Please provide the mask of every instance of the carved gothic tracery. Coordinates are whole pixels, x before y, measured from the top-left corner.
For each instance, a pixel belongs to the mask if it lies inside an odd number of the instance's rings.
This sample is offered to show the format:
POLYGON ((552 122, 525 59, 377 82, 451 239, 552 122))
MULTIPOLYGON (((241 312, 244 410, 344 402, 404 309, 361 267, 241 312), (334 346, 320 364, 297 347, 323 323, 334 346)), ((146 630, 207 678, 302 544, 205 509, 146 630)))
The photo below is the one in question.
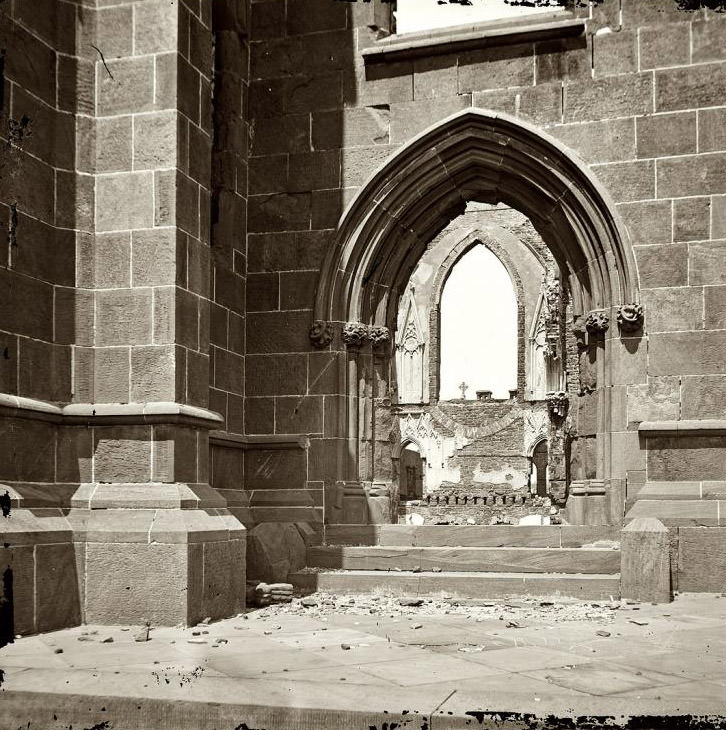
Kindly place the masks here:
POLYGON ((423 401, 424 387, 424 363, 423 359, 425 346, 423 330, 419 319, 413 291, 409 290, 402 303, 396 336, 396 363, 399 386, 398 390, 399 402, 406 403, 419 403, 423 401))
POLYGON ((585 325, 588 332, 595 335, 605 333, 609 327, 609 314, 604 310, 593 310, 586 315, 585 325))
POLYGON ((642 328, 644 316, 643 309, 640 304, 629 304, 618 307, 617 320, 622 331, 627 333, 636 332, 642 328))
POLYGON ((312 344, 316 347, 321 349, 327 347, 331 342, 333 338, 333 334, 332 329, 329 323, 323 320, 315 320, 309 332, 309 336, 312 344))

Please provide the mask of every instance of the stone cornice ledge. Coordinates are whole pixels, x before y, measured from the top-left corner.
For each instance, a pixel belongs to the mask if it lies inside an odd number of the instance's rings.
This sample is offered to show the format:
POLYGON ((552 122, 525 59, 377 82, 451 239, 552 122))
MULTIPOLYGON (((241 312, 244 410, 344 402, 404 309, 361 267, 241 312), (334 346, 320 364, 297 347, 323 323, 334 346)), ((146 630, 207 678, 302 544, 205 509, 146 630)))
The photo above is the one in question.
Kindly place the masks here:
POLYGON ((0 393, 0 413, 16 417, 51 421, 69 425, 86 425, 90 426, 136 424, 172 424, 189 425, 212 429, 218 428, 225 421, 221 415, 203 408, 172 402, 122 403, 82 403, 70 404, 63 407, 39 400, 0 393))
POLYGON ((511 19, 497 23, 484 23, 476 25, 455 26, 447 29, 432 31, 389 36, 362 50, 363 59, 366 64, 405 60, 502 45, 537 41, 581 35, 586 31, 586 20, 582 18, 575 18, 569 13, 556 13, 544 19, 540 16, 530 16, 524 19, 511 19))
POLYGON ((670 436, 677 436, 681 435, 688 436, 713 436, 726 435, 726 420, 714 419, 704 419, 702 420, 645 421, 639 424, 638 431, 645 437, 670 436))
POLYGON ((218 430, 210 432, 210 444, 215 446, 248 450, 307 449, 311 443, 307 435, 297 434, 276 434, 244 435, 232 434, 218 430))

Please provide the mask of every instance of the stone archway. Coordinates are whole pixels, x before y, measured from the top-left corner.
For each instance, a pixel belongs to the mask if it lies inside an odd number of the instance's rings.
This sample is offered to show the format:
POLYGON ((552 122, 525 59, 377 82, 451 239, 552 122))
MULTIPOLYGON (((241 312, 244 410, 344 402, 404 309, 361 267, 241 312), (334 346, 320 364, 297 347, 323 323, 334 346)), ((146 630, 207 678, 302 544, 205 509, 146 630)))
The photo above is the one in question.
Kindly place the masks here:
MULTIPOLYGON (((505 203, 527 216, 551 251, 569 291, 575 320, 573 327, 590 362, 588 396, 597 393, 598 424, 581 477, 608 481, 610 477, 612 425, 609 388, 614 359, 627 360, 630 352, 617 344, 618 332, 607 325, 622 304, 636 317, 635 327, 642 326, 636 268, 629 242, 607 193, 582 161, 563 145, 531 125, 501 113, 474 109, 455 114, 403 146, 355 196, 342 218, 334 246, 327 253, 317 286, 312 344, 341 352, 340 394, 332 433, 326 434, 327 446, 335 448, 340 483, 359 483, 361 491, 373 490, 377 495, 391 477, 391 422, 385 411, 390 404, 391 353, 390 334, 396 315, 396 295, 430 239, 462 212, 467 202, 505 203)), ((552 479, 564 499, 570 472, 570 456, 562 433, 550 440, 552 479)), ((553 421, 563 424, 571 409, 577 410, 579 391, 553 395, 551 406, 553 421)), ((326 485, 326 493, 338 487, 326 485)))

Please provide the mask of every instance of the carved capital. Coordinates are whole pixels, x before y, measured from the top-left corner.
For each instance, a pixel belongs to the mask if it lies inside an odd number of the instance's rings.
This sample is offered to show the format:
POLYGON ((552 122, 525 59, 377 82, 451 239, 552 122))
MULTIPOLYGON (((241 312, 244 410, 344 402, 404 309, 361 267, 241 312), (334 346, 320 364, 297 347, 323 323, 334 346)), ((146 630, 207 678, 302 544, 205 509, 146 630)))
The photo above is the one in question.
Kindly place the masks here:
POLYGON ((585 320, 585 326, 588 332, 596 335, 605 333, 609 328, 609 314, 604 310, 593 310, 588 313, 585 320))
POLYGON ((550 416, 553 418, 561 419, 566 416, 569 400, 567 393, 563 391, 558 391, 556 392, 550 392, 546 395, 550 416))
POLYGON ((390 341, 391 337, 389 329, 384 326, 378 326, 374 325, 369 328, 369 333, 368 333, 371 343, 375 346, 381 346, 386 344, 390 341))
POLYGON ((309 331, 309 337, 312 344, 317 348, 321 349, 327 347, 331 342, 333 338, 333 334, 332 329, 329 323, 323 320, 315 320, 309 331))
POLYGON ((362 346, 369 336, 369 329, 365 324, 358 322, 349 322, 344 325, 342 333, 342 339, 347 346, 353 348, 358 348, 362 346))
POLYGON ((639 304, 629 304, 618 307, 617 320, 622 332, 628 333, 635 332, 641 329, 643 325, 644 317, 643 307, 639 304))

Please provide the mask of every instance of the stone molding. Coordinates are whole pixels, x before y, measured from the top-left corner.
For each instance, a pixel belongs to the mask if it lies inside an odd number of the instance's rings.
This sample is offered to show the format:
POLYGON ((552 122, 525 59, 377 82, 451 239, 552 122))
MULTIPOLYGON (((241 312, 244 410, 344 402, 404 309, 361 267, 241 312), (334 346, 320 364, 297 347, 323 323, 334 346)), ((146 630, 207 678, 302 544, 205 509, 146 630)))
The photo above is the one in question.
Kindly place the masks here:
POLYGON ((515 19, 505 25, 484 22, 458 28, 411 33, 404 36, 390 36, 378 41, 361 52, 366 64, 391 62, 454 53, 486 47, 516 43, 527 43, 582 35, 585 31, 585 19, 573 18, 570 13, 563 13, 561 17, 544 21, 538 20, 523 22, 515 19))
POLYGON ((652 421, 643 421, 638 426, 638 432, 647 438, 652 437, 665 436, 672 437, 680 435, 685 436, 696 436, 700 435, 717 436, 726 435, 726 420, 712 419, 694 420, 652 421))
POLYGON ((635 332, 643 328, 644 315, 643 308, 641 304, 627 304, 619 307, 617 313, 617 320, 622 332, 629 333, 635 332))
POLYGON ((310 445, 310 440, 308 436, 300 434, 278 434, 244 435, 232 434, 219 430, 210 431, 209 438, 210 446, 248 450, 270 450, 307 449, 310 445))
POLYGON ((324 320, 315 320, 309 331, 309 337, 312 344, 317 348, 322 349, 328 346, 332 342, 333 336, 332 325, 324 320))
POLYGON ((606 310, 593 310, 587 313, 585 320, 585 327, 588 332, 595 335, 604 334, 609 328, 610 318, 606 310))
POLYGON ((138 424, 164 424, 185 425, 213 429, 224 423, 222 416, 210 410, 194 406, 165 401, 141 403, 76 403, 63 406, 57 406, 43 401, 6 394, 0 394, 0 414, 11 417, 39 420, 47 420, 65 425, 79 425, 96 426, 138 424))

